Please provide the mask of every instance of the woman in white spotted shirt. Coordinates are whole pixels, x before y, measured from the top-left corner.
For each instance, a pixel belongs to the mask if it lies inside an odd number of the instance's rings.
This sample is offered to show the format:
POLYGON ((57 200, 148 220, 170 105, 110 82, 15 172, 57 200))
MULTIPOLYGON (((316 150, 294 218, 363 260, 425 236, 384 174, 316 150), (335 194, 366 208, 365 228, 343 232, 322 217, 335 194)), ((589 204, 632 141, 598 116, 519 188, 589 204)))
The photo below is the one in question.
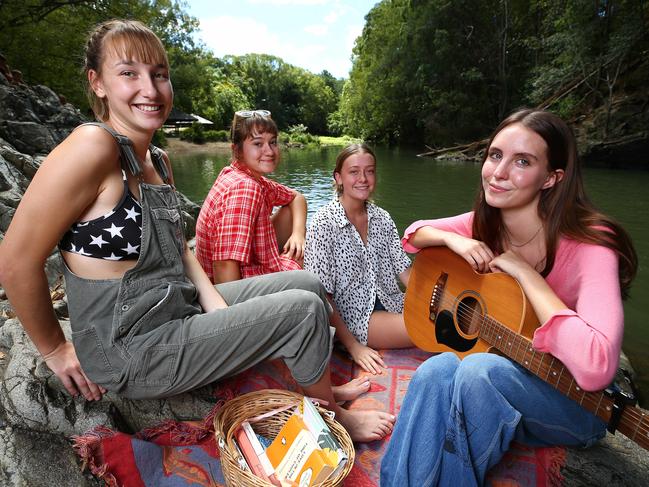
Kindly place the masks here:
POLYGON ((315 273, 321 280, 336 310, 332 319, 338 338, 347 349, 356 363, 369 372, 377 374, 385 365, 377 349, 411 347, 412 343, 406 332, 403 316, 404 295, 399 286, 399 280, 407 286, 411 262, 402 248, 396 226, 388 213, 369 201, 376 182, 376 156, 366 144, 351 144, 338 155, 333 175, 336 183, 337 198, 318 210, 308 229, 304 265, 305 269, 315 273))

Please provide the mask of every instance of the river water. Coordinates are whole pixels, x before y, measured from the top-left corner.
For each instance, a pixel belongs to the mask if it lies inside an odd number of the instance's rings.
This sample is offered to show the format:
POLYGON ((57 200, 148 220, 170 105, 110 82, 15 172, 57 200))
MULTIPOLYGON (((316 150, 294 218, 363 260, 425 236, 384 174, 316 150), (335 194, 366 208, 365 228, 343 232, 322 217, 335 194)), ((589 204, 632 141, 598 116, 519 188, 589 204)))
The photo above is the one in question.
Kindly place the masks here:
MULTIPOLYGON (((470 210, 479 180, 480 165, 472 162, 440 161, 417 157, 413 151, 401 149, 379 149, 377 151, 377 187, 373 200, 391 214, 401 233, 414 220, 452 215, 470 210)), ((638 375, 637 383, 644 406, 649 405, 649 328, 644 303, 649 294, 649 172, 587 168, 585 172, 586 188, 590 197, 600 209, 620 221, 631 234, 639 257, 640 269, 631 291, 631 297, 625 304, 625 335, 623 348, 638 375)), ((301 192, 307 198, 310 218, 317 209, 333 197, 332 171, 339 148, 330 147, 321 149, 297 149, 283 150, 281 164, 272 178, 301 192)), ((229 162, 229 154, 215 153, 171 154, 177 188, 200 205, 222 167, 229 162)))

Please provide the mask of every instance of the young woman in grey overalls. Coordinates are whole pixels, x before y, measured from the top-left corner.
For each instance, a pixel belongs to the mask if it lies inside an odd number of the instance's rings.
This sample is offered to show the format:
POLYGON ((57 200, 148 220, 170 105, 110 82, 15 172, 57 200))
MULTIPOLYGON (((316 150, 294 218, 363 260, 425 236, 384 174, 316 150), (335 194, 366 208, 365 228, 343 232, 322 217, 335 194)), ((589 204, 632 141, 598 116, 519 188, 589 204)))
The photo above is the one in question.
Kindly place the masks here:
MULTIPOLYGON (((98 26, 90 36, 86 51, 86 65, 93 111, 106 125, 88 124, 78 128, 46 157, 24 196, 0 247, 0 280, 18 316, 45 361, 71 394, 81 393, 88 400, 98 400, 107 389, 132 398, 156 398, 180 393, 241 371, 267 358, 282 358, 306 394, 326 400, 355 440, 364 441, 380 438, 391 430, 394 417, 379 411, 348 411, 337 406, 331 388, 328 364, 332 342, 328 319, 329 307, 322 287, 314 276, 301 270, 213 286, 184 241, 182 221, 167 155, 149 145, 153 134, 166 121, 173 99, 166 55, 159 39, 146 27, 135 21, 109 21, 98 26), (140 205, 126 210, 141 214, 141 234, 128 251, 140 246, 137 259, 119 261, 113 252, 100 258, 96 246, 103 251, 104 235, 89 234, 93 241, 84 249, 73 245, 62 250, 74 346, 66 341, 52 308, 43 263, 62 236, 103 218, 117 218, 117 210, 127 196, 140 205)), ((111 223, 110 236, 119 235, 123 225, 111 223)))

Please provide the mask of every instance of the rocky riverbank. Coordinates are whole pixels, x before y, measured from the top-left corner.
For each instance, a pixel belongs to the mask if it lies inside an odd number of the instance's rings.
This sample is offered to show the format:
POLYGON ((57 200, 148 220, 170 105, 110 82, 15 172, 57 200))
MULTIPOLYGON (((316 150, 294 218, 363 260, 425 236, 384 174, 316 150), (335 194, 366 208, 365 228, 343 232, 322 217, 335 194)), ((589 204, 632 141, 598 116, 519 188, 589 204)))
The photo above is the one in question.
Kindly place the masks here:
MULTIPOLYGON (((163 400, 131 401, 109 393, 98 403, 70 397, 42 361, 14 314, 4 294, 0 288, 0 486, 17 486, 36 487, 53 485, 86 487, 99 486, 100 482, 81 471, 79 462, 71 447, 70 437, 100 424, 129 433, 154 425, 166 419, 189 420, 203 417, 215 406, 210 387, 163 400)), ((0 237, 1 239, 31 178, 47 153, 85 118, 70 104, 62 104, 58 96, 48 88, 40 86, 12 85, 0 73, 0 237)), ((566 466, 563 470, 566 486, 646 486, 649 480, 649 453, 622 437, 609 435, 605 441, 587 450, 569 450, 566 466)), ((60 284, 61 264, 57 254, 52 254, 47 265, 48 277, 53 287, 52 298, 63 329, 69 335, 70 330, 63 288, 60 284)), ((186 200, 184 209, 188 222, 187 235, 193 234, 192 219, 198 208, 186 200)), ((175 151, 178 147, 170 145, 169 149, 175 151)))

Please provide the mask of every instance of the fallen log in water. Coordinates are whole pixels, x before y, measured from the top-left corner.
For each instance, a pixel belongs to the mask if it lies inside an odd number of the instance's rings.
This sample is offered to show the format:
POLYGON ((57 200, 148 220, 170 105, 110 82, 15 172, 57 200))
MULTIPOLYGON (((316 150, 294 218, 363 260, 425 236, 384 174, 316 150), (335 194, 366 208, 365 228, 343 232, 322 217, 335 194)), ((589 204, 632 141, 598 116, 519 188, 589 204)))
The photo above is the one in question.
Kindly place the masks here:
POLYGON ((481 139, 483 140, 476 141, 466 144, 459 145, 438 149, 434 149, 427 147, 429 151, 422 153, 416 155, 419 157, 447 158, 476 160, 479 159, 483 150, 486 146, 488 142, 488 139, 481 139))

